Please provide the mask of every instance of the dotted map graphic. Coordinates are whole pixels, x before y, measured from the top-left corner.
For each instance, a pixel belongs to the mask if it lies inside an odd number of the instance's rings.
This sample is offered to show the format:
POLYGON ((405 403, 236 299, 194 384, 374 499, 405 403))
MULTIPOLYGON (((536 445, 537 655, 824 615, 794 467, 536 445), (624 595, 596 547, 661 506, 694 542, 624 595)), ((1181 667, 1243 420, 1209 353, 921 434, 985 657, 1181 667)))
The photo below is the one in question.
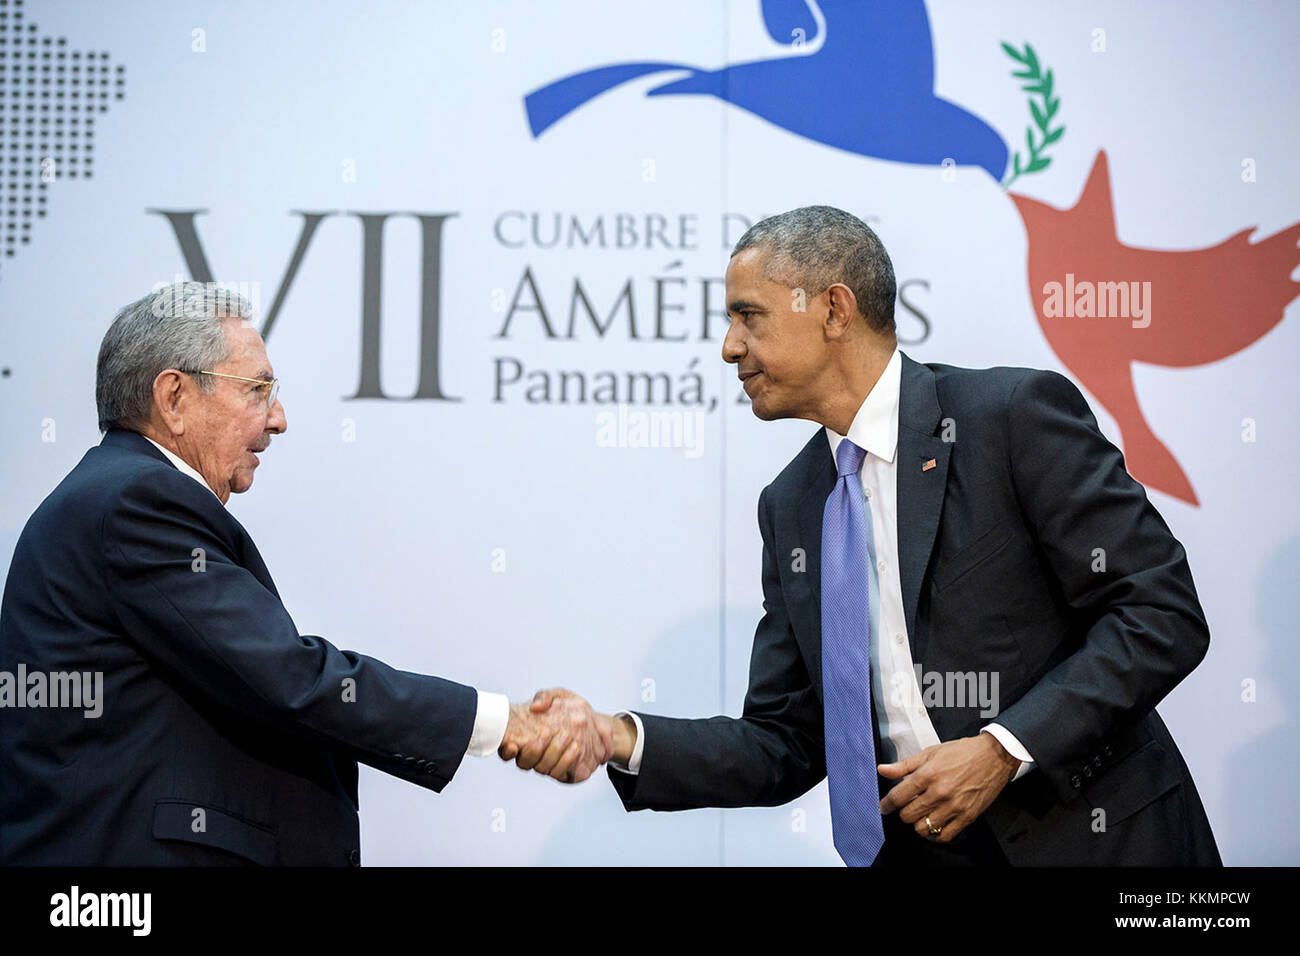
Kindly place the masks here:
POLYGON ((125 65, 110 66, 108 51, 69 50, 67 38, 40 35, 37 24, 26 21, 23 0, 0 0, 0 235, 4 261, 15 257, 17 250, 31 242, 34 220, 45 217, 48 194, 62 179, 93 179, 95 115, 108 113, 110 101, 124 99, 125 65))

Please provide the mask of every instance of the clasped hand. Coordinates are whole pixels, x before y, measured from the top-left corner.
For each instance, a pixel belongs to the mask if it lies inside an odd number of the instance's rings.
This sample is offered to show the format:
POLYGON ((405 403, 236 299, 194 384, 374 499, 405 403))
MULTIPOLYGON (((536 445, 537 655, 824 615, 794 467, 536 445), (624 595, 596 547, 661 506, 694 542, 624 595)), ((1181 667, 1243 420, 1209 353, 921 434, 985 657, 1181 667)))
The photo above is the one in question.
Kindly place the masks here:
POLYGON ((497 754, 504 760, 514 760, 521 769, 536 771, 566 783, 576 783, 585 780, 614 754, 613 719, 595 712, 586 700, 564 689, 538 692, 528 704, 512 705, 506 732, 497 754))

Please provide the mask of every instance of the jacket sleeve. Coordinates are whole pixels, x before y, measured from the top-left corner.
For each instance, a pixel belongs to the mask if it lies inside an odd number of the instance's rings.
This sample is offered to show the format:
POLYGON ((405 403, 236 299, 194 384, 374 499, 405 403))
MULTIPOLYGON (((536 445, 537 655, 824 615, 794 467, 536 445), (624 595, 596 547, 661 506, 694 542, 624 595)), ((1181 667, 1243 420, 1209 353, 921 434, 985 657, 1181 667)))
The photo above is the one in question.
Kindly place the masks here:
POLYGON ((1083 769, 1112 736, 1146 714, 1204 659, 1210 632, 1196 594, 1185 551, 1147 497, 1144 487, 1128 474, 1120 451, 1104 437, 1078 388, 1060 373, 1035 371, 1025 376, 1010 393, 1007 439, 1012 477, 1019 505, 1084 636, 1078 648, 1054 667, 997 718, 1027 748, 1064 803, 1078 797, 1083 769))
POLYGON ((105 513, 101 527, 101 545, 110 603, 124 633, 143 656, 177 682, 178 687, 304 739, 306 743, 337 752, 437 792, 452 778, 467 748, 476 712, 475 689, 435 677, 399 671, 371 657, 339 649, 320 637, 300 634, 277 595, 243 566, 238 526, 212 494, 183 474, 151 475, 128 483, 105 513))
POLYGON ((633 776, 610 768, 609 775, 627 809, 678 810, 705 807, 778 806, 799 796, 825 778, 822 704, 815 694, 794 636, 783 597, 772 529, 769 491, 765 489, 758 502, 758 521, 763 542, 762 573, 764 615, 757 626, 750 662, 749 683, 741 718, 719 716, 703 719, 668 718, 639 713, 645 731, 640 772, 633 776))

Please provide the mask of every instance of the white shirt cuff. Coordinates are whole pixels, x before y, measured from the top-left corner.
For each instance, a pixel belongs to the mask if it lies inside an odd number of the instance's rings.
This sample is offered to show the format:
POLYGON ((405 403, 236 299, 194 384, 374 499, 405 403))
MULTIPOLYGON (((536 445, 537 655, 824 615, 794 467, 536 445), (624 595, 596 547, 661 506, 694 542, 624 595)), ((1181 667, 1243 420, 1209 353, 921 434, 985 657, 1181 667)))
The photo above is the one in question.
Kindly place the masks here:
POLYGON ((615 761, 611 760, 610 765, 620 771, 633 775, 638 775, 642 757, 644 740, 644 729, 641 719, 636 713, 625 711, 618 711, 612 717, 617 720, 624 716, 630 717, 635 724, 637 736, 633 751, 626 766, 622 765, 615 761))
POLYGON ((506 695, 477 691, 477 705, 475 723, 466 753, 470 756, 481 757, 491 756, 497 752, 504 738, 509 718, 509 700, 506 695))
POLYGON ((1017 780, 1035 766, 1032 758, 1026 749, 1011 732, 1001 725, 996 723, 992 723, 982 728, 981 732, 990 733, 1003 747, 1010 754, 1020 760, 1021 764, 1012 780, 1017 780))

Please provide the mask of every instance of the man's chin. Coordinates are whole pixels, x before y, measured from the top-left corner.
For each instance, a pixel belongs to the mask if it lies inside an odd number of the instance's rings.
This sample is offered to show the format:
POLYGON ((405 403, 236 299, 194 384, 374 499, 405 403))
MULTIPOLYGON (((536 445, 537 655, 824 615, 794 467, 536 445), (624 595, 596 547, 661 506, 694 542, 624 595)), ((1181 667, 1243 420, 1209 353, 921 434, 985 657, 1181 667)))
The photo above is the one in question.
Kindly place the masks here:
POLYGON ((751 401, 751 409, 757 418, 764 421, 769 421, 792 417, 789 413, 773 407, 759 399, 751 401))

